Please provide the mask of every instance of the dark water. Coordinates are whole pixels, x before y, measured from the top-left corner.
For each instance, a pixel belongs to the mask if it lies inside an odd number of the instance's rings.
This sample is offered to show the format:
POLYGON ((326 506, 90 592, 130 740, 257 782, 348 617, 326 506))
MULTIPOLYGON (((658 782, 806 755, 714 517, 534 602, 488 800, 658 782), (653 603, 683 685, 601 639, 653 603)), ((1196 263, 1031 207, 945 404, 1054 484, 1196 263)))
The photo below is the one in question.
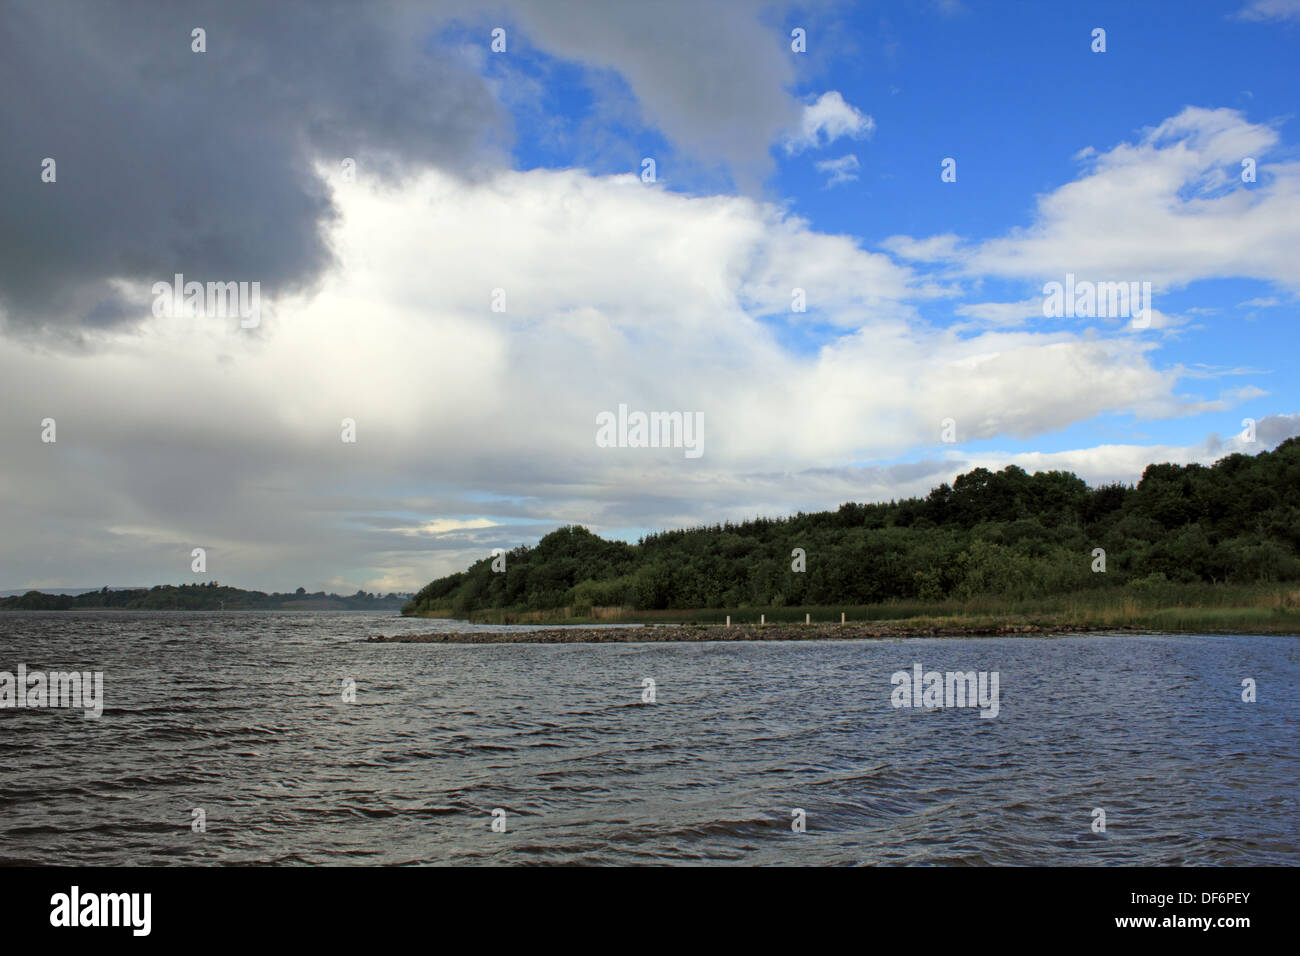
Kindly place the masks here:
POLYGON ((366 634, 427 631, 446 624, 359 613, 0 613, 0 670, 103 670, 106 704, 101 720, 85 720, 80 710, 0 709, 0 861, 11 863, 588 863, 731 862, 754 864, 1300 864, 1300 639, 1280 637, 1111 636, 741 644, 549 645, 366 645, 366 634), (969 709, 894 709, 889 676, 916 663, 929 669, 998 671, 1000 713, 990 720, 969 709), (1257 680, 1258 702, 1242 703, 1241 681, 1257 680), (642 704, 642 678, 656 681, 656 703, 642 704), (1093 807, 1106 810, 1106 833, 1092 833, 1093 807), (191 831, 193 808, 206 811, 207 833, 191 831), (356 680, 357 703, 342 701, 342 680, 356 680), (806 833, 791 831, 793 808, 806 811, 806 833), (491 830, 493 808, 505 809, 506 833, 491 830))

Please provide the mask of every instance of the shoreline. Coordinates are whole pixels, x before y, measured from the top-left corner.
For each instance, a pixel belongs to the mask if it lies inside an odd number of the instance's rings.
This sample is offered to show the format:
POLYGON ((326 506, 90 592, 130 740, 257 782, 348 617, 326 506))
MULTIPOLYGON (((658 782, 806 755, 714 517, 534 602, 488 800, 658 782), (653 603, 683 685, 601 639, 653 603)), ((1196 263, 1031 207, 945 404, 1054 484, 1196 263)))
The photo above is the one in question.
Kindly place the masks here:
POLYGON ((669 642, 677 643, 830 640, 860 640, 919 637, 1042 636, 1101 632, 1144 632, 1148 630, 1130 625, 1048 625, 1027 623, 977 624, 924 623, 883 622, 826 624, 706 625, 653 624, 638 626, 541 628, 527 631, 454 631, 404 635, 382 635, 365 638, 366 643, 501 644, 506 643, 636 643, 669 642))

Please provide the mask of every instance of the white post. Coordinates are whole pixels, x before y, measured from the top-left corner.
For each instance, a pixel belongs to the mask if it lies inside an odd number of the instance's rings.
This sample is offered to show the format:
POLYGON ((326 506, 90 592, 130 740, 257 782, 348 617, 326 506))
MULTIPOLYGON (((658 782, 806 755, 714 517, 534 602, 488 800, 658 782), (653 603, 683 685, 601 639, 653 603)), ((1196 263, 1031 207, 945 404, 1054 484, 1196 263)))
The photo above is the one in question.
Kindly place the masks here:
POLYGON ((842 612, 841 617, 841 625, 845 624, 845 612, 842 612))
POLYGON ((810 613, 806 613, 806 617, 805 622, 806 624, 810 624, 810 613))
POLYGON ((731 625, 731 620, 730 615, 726 615, 726 626, 729 628, 731 625))
POLYGON ((765 614, 761 614, 760 617, 760 625, 764 625, 765 623, 765 614))

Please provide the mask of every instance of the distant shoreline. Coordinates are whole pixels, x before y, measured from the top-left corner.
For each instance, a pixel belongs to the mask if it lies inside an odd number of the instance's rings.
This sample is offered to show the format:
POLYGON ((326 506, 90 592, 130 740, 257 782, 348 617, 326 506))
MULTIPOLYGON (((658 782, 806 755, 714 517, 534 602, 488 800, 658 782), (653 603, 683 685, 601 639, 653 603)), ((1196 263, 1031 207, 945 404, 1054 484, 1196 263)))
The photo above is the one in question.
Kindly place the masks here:
POLYGON ((699 625, 656 624, 637 626, 545 628, 514 631, 454 631, 404 635, 383 635, 367 638, 366 643, 428 643, 451 644, 544 643, 739 642, 820 640, 858 640, 923 637, 1039 636, 1097 632, 1136 632, 1143 629, 1127 626, 1049 625, 1026 623, 985 624, 883 621, 841 624, 699 625))
POLYGON ((74 594, 42 592, 35 590, 0 598, 0 611, 98 611, 121 610, 183 611, 288 610, 320 611, 329 610, 399 610, 405 602, 405 595, 394 593, 378 594, 361 591, 351 595, 306 591, 304 587, 293 593, 252 591, 220 584, 213 580, 205 584, 159 585, 147 588, 103 588, 74 594))

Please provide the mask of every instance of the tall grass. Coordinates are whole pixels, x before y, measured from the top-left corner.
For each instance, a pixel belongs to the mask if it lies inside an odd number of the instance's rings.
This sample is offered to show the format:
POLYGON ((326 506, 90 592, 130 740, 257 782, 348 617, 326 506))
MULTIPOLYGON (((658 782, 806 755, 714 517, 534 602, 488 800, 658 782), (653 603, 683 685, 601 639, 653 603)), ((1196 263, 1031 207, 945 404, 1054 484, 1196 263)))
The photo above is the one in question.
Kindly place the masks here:
MULTIPOLYGON (((838 623, 843 612, 848 622, 883 621, 1008 622, 1070 627, 1107 627, 1207 633, 1300 633, 1300 588, 1276 585, 1159 584, 1154 586, 1101 588, 1050 597, 1020 600, 991 597, 940 601, 898 600, 869 605, 845 606, 749 607, 671 610, 641 610, 613 607, 569 607, 550 610, 496 609, 473 612, 469 619, 476 623, 521 624, 669 624, 722 624, 729 615, 734 624, 755 624, 763 614, 770 624, 802 623, 808 614, 815 623, 838 623)), ((451 612, 436 612, 428 616, 449 617, 451 612)))

